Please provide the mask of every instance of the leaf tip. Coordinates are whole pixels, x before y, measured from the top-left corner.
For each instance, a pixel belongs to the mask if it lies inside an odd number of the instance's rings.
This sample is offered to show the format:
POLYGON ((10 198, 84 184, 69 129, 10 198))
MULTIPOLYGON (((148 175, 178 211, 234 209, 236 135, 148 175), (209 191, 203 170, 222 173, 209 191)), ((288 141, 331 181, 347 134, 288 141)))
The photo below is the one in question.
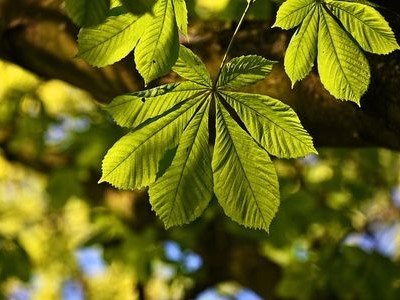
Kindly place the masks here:
POLYGON ((98 181, 97 183, 100 184, 107 181, 105 179, 104 176, 104 174, 98 181))

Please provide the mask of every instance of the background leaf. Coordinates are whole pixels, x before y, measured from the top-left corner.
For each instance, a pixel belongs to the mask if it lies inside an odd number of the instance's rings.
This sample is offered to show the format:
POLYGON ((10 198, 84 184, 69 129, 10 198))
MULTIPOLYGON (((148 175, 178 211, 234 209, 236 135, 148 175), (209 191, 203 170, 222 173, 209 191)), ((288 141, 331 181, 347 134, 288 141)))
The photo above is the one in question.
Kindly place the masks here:
POLYGON ((253 84, 260 80, 264 79, 272 70, 273 65, 275 62, 266 59, 260 56, 254 55, 248 55, 234 58, 225 65, 222 70, 218 82, 218 86, 222 88, 237 88, 242 87, 253 84))
POLYGON ((286 0, 279 8, 277 14, 276 21, 272 27, 279 27, 283 29, 290 29, 295 27, 299 25, 303 20, 306 16, 309 11, 315 6, 316 2, 315 0, 286 0))
POLYGON ((351 100, 358 103, 361 97, 368 88, 370 77, 370 71, 368 63, 360 48, 352 41, 348 35, 324 9, 320 8, 320 18, 318 38, 318 69, 321 81, 325 87, 332 95, 338 99, 347 100, 351 100))
POLYGON ((313 66, 317 56, 317 49, 318 27, 319 18, 318 11, 314 6, 309 12, 302 23, 293 36, 286 51, 284 62, 285 70, 291 80, 293 86, 298 81, 306 77, 310 72, 313 66))
POLYGON ((151 186, 149 192, 151 204, 156 213, 162 220, 167 228, 176 225, 181 225, 192 221, 201 215, 213 196, 213 184, 211 164, 211 151, 208 142, 208 115, 209 105, 203 104, 203 106, 196 114, 190 122, 181 137, 177 151, 171 166, 167 169, 166 173, 151 186))
POLYGON ((82 26, 89 26, 98 24, 105 20, 107 16, 108 12, 110 8, 110 0, 95 0, 97 1, 89 0, 65 0, 65 8, 67 12, 70 17, 77 25, 82 26))
POLYGON ((185 0, 173 0, 175 15, 177 25, 180 32, 187 37, 188 35, 188 13, 185 0))
POLYGON ((219 102, 217 105, 216 126, 216 140, 212 162, 214 178, 214 191, 219 203, 223 207, 225 214, 237 222, 245 226, 255 228, 260 228, 268 231, 269 225, 275 214, 279 205, 279 194, 277 174, 267 152, 261 147, 236 123, 219 102))
POLYGON ((150 15, 150 19, 146 26, 140 29, 144 31, 135 51, 135 61, 137 69, 147 83, 167 73, 175 63, 178 57, 179 51, 179 43, 178 34, 173 7, 171 0, 159 0, 155 6, 153 14, 150 15))
POLYGON ((354 2, 351 3, 342 1, 328 1, 327 3, 328 7, 332 9, 333 14, 337 16, 346 29, 355 39, 364 50, 370 52, 380 54, 387 54, 395 50, 400 49, 392 30, 387 22, 379 12, 373 8, 367 5, 354 2))
POLYGON ((154 5, 157 1, 158 0, 120 0, 120 1, 127 10, 136 15, 141 15, 148 12, 151 12, 154 5))
POLYGON ((93 27, 81 29, 81 30, 78 36, 79 50, 78 56, 84 59, 89 63, 95 66, 100 67, 108 65, 120 60, 127 55, 136 45, 140 37, 141 31, 145 21, 145 17, 139 18, 129 13, 116 16, 110 16, 103 24, 93 27))

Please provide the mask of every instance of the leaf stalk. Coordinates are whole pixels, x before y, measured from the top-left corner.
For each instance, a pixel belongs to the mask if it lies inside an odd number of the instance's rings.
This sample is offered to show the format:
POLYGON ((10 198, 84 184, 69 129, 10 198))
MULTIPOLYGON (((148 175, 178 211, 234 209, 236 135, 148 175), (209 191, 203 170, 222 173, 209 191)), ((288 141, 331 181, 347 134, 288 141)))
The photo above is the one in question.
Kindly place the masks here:
POLYGON ((233 43, 248 12, 250 8, 255 2, 257 0, 247 0, 247 5, 239 21, 233 34, 226 50, 222 61, 216 78, 213 84, 213 89, 215 89, 217 85, 220 76, 223 68, 225 66, 228 56, 229 53, 232 47, 233 43))

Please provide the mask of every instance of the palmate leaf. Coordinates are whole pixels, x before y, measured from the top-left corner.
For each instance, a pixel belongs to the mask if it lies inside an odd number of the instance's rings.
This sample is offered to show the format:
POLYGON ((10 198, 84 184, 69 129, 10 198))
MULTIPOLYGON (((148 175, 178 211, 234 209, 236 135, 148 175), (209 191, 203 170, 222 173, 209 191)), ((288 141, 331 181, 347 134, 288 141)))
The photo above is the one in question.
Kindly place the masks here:
POLYGON ((100 67, 108 65, 120 60, 127 55, 136 45, 140 37, 143 25, 145 27, 146 17, 139 18, 131 14, 128 13, 116 16, 111 16, 101 25, 81 29, 78 36, 78 40, 79 48, 78 57, 85 59, 89 63, 94 66, 100 67))
POLYGON ((338 18, 341 22, 348 32, 350 32, 359 45, 366 51, 378 54, 387 54, 395 50, 399 49, 399 45, 397 43, 393 32, 386 20, 372 7, 359 3, 350 3, 342 1, 327 1, 327 5, 338 18))
POLYGON ((174 225, 179 225, 187 223, 199 217, 210 201, 213 195, 213 182, 211 164, 211 148, 208 142, 208 119, 209 103, 203 105, 190 122, 181 137, 177 151, 171 165, 167 170, 149 189, 150 201, 153 208, 162 220, 167 228, 174 225))
POLYGON ((153 14, 150 15, 149 20, 146 24, 146 27, 143 27, 144 31, 135 50, 135 61, 137 69, 147 83, 167 73, 177 60, 179 53, 179 41, 177 28, 172 0, 160 0, 155 4, 153 14))
POLYGON ((296 81, 303 79, 311 70, 316 57, 318 64, 318 69, 321 81, 326 89, 337 99, 349 100, 359 103, 361 97, 365 92, 369 84, 370 76, 369 66, 361 48, 367 51, 379 54, 386 54, 399 48, 392 31, 388 24, 380 14, 372 7, 359 1, 315 0, 287 0, 279 8, 275 25, 287 29, 300 25, 290 43, 285 56, 285 69, 291 80, 293 86, 296 81))
POLYGON ((229 67, 221 69, 222 85, 213 84, 203 62, 188 49, 181 45, 179 58, 173 70, 189 81, 164 85, 151 89, 117 97, 107 108, 117 122, 122 126, 133 127, 133 131, 122 138, 110 149, 103 161, 103 176, 101 181, 106 181, 119 188, 132 189, 149 185, 150 202, 157 215, 161 218, 166 227, 188 223, 198 217, 207 206, 214 193, 227 215, 237 222, 246 226, 268 230, 269 225, 277 210, 279 203, 279 193, 277 177, 269 153, 280 157, 297 157, 315 151, 311 139, 302 126, 294 112, 286 105, 272 98, 266 96, 234 92, 226 89, 254 83, 270 72, 273 63, 257 56, 242 57, 228 62, 229 67), (208 133, 215 131, 215 143, 213 147, 214 138, 208 133), (234 120, 238 115, 241 120, 240 125, 234 120))
POLYGON ((272 70, 273 64, 276 62, 270 61, 260 56, 254 55, 248 55, 234 58, 228 63, 224 66, 221 72, 218 83, 218 87, 223 88, 237 88, 242 87, 253 84, 260 80, 264 79, 272 70))
POLYGON ((279 192, 277 176, 273 165, 267 152, 254 141, 231 117, 219 102, 217 106, 216 123, 216 141, 212 161, 212 165, 214 177, 214 192, 220 204, 223 208, 226 214, 235 221, 248 227, 256 228, 260 228, 268 231, 269 225, 275 214, 279 205, 279 192))
POLYGON ((89 26, 98 24, 105 20, 107 16, 108 12, 110 8, 110 0, 95 0, 97 1, 89 0, 65 0, 65 7, 67 12, 70 17, 77 25, 82 26, 89 26))

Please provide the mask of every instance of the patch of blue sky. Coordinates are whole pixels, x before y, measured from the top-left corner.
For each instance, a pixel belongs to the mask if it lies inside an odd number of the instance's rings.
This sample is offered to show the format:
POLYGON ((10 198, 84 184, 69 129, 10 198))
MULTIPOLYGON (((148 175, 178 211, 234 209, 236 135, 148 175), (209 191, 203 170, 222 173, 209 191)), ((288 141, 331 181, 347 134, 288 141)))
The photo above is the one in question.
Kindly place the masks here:
POLYGON ((167 259, 174 262, 178 262, 182 260, 184 258, 184 254, 179 244, 173 241, 168 241, 164 242, 164 249, 165 255, 167 259))
POLYGON ((391 198, 392 202, 395 207, 400 208, 400 185, 395 185, 397 186, 392 187, 391 194, 391 198))
POLYGON ((311 153, 302 158, 300 158, 300 160, 303 164, 312 166, 318 163, 319 159, 318 155, 311 153))
POLYGON ((197 254, 191 251, 183 250, 178 243, 174 241, 169 240, 164 242, 164 250, 165 256, 169 261, 181 264, 185 271, 190 272, 194 272, 201 268, 203 262, 201 257, 197 254))
POLYGON ((232 300, 232 297, 222 295, 214 288, 210 288, 200 293, 196 298, 196 300, 232 300))
POLYGON ((22 287, 18 287, 12 291, 8 296, 7 299, 10 300, 31 300, 32 298, 31 292, 29 289, 22 287))
POLYGON ((245 288, 241 289, 240 289, 236 296, 235 296, 237 300, 262 300, 262 298, 253 291, 249 289, 245 288))
POLYGON ((71 280, 68 280, 63 283, 62 288, 62 300, 85 300, 84 292, 83 287, 79 282, 71 280))
POLYGON ((399 240, 400 234, 400 223, 395 223, 395 224, 384 226, 375 230, 374 234, 376 242, 375 248, 377 252, 389 258, 393 258, 397 255, 398 251, 398 245, 397 241, 399 240))
POLYGON ((56 145, 64 142, 70 137, 72 133, 81 133, 87 131, 90 127, 90 119, 85 116, 71 117, 67 116, 61 118, 58 122, 50 125, 45 133, 44 138, 46 144, 51 145, 56 145))
POLYGON ((253 291, 250 289, 246 288, 242 288, 238 290, 235 294, 223 294, 219 292, 216 288, 209 288, 201 293, 197 296, 196 300, 233 300, 231 299, 240 300, 262 300, 262 298, 253 291))
POLYGON ((399 253, 399 249, 398 249, 400 237, 400 223, 392 223, 386 224, 378 223, 371 226, 371 233, 350 233, 344 240, 343 244, 346 245, 356 246, 368 253, 375 251, 386 257, 391 258, 395 258, 399 253))
POLYGON ((203 263, 203 261, 201 257, 195 253, 194 252, 190 252, 185 255, 183 263, 185 270, 189 272, 194 272, 198 270, 202 267, 203 263))
POLYGON ((87 247, 85 248, 81 248, 76 251, 75 255, 77 259, 79 265, 83 273, 87 276, 92 277, 102 275, 106 270, 106 264, 102 256, 102 252, 99 248, 93 247, 87 247))
POLYGON ((372 252, 374 250, 375 246, 375 241, 373 237, 365 233, 359 233, 355 232, 347 235, 343 242, 344 245, 353 246, 359 247, 361 249, 368 253, 372 252))

